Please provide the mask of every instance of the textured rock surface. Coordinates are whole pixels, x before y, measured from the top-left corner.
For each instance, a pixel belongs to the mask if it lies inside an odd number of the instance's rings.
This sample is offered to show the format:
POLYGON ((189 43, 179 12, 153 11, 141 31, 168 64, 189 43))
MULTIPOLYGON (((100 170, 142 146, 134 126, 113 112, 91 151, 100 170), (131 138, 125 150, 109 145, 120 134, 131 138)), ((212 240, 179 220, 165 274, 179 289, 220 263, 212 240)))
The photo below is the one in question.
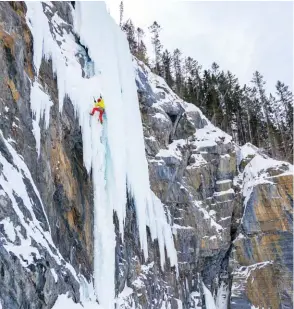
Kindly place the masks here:
MULTIPOLYGON (((124 241, 120 237, 117 223, 116 270, 116 287, 117 303, 120 308, 207 308, 209 289, 215 300, 216 308, 291 308, 293 304, 292 295, 292 177, 288 171, 290 166, 276 161, 257 175, 262 181, 249 183, 248 175, 252 172, 250 164, 260 156, 256 153, 240 158, 240 149, 234 145, 230 136, 213 126, 197 108, 180 100, 160 77, 155 76, 141 63, 134 61, 150 176, 151 188, 165 205, 167 216, 174 232, 174 239, 178 255, 178 270, 168 264, 161 270, 157 242, 149 241, 149 258, 145 261, 140 248, 135 209, 132 199, 128 200, 124 241)), ((53 103, 50 112, 50 124, 47 130, 41 120, 41 150, 39 158, 36 149, 36 141, 32 132, 34 118, 30 105, 30 85, 36 75, 32 63, 32 37, 25 19, 26 6, 22 3, 0 2, 0 68, 1 72, 0 87, 1 98, 0 111, 0 174, 4 176, 0 186, 0 302, 3 308, 52 308, 58 295, 67 293, 76 302, 80 301, 82 283, 92 280, 93 266, 93 191, 91 180, 83 165, 83 147, 80 129, 70 100, 65 98, 62 113, 59 112, 57 84, 52 72, 51 62, 43 59, 38 79, 53 103), (12 197, 4 187, 7 167, 19 175, 28 194, 32 208, 13 191, 12 197), (35 253, 27 257, 15 254, 17 247, 28 243, 35 248, 35 253), (27 222, 33 222, 34 233, 29 235, 25 227, 27 222), (11 235, 11 225, 18 233, 11 235), (17 208, 21 211, 24 222, 20 218, 17 208), (39 237, 46 240, 38 243, 39 237)), ((62 20, 61 24, 54 24, 60 33, 72 30, 71 4, 66 2, 56 2, 45 11, 52 28, 52 17, 57 14, 62 20)), ((87 51, 76 39, 80 49, 77 55, 82 67, 92 65, 87 51)))
POLYGON ((230 137, 218 129, 209 124, 208 120, 196 109, 177 98, 160 78, 156 77, 140 63, 137 68, 137 82, 141 96, 157 98, 156 103, 148 106, 142 99, 142 116, 145 135, 146 151, 149 163, 151 185, 153 190, 167 206, 167 208, 171 215, 179 261, 179 286, 174 288, 179 294, 185 308, 205 308, 205 301, 203 295, 202 282, 213 290, 217 291, 219 285, 228 283, 227 266, 228 253, 231 243, 230 225, 232 216, 234 195, 233 179, 237 172, 236 167, 236 154, 230 137), (143 83, 151 84, 153 88, 150 94, 150 88, 143 83), (140 78, 144 74, 144 79, 140 78))
MULTIPOLYGON (((75 300, 79 300, 79 284, 75 278, 75 274, 66 267, 65 260, 69 263, 82 275, 90 279, 92 275, 93 243, 93 202, 91 197, 92 187, 83 165, 81 136, 79 127, 75 117, 73 108, 70 102, 65 101, 62 117, 58 110, 56 81, 53 77, 50 62, 43 61, 39 77, 39 81, 46 89, 53 103, 50 116, 50 126, 48 130, 42 129, 41 136, 41 152, 38 158, 36 150, 36 143, 32 130, 33 115, 30 106, 30 84, 35 77, 35 73, 32 65, 32 38, 25 19, 26 7, 23 3, 0 2, 0 31, 1 35, 0 56, 0 68, 1 72, 0 87, 1 98, 0 111, 1 115, 0 128, 2 132, 0 139, 0 154, 13 166, 17 169, 16 157, 5 143, 3 139, 8 140, 22 158, 29 170, 32 178, 24 180, 30 198, 34 207, 33 211, 43 230, 41 234, 50 230, 52 239, 64 259, 58 258, 59 263, 56 262, 56 248, 52 255, 45 248, 26 233, 12 206, 12 202, 8 195, 1 191, 0 198, 0 227, 1 243, 0 266, 1 270, 0 291, 0 296, 3 308, 51 308, 59 294, 69 292, 75 300), (39 253, 31 262, 23 258, 19 260, 14 254, 6 251, 3 246, 6 242, 5 223, 8 217, 12 225, 20 228, 20 234, 14 241, 15 246, 24 246, 25 239, 35 247, 39 253), (38 197, 32 188, 35 184, 40 194, 50 226, 48 225, 38 197), (55 269, 57 283, 51 269, 55 269)), ((26 208, 27 204, 18 197, 18 192, 14 192, 17 204, 21 210, 26 221, 32 220, 32 215, 26 208)), ((65 9, 69 4, 57 4, 56 8, 61 6, 65 9)), ((4 164, 0 164, 1 172, 4 164)))
MULTIPOLYGON (((293 180, 292 175, 285 175, 284 170, 287 170, 287 166, 282 165, 277 168, 272 168, 262 171, 266 176, 266 182, 262 182, 254 186, 249 198, 241 221, 240 232, 233 244, 233 249, 231 255, 232 263, 236 265, 232 275, 233 294, 231 298, 231 308, 249 308, 251 302, 255 307, 272 308, 291 308, 293 303, 292 287, 293 269, 293 262, 292 258, 293 252, 293 219, 292 214, 293 192, 292 184, 293 180)), ((246 167, 244 173, 249 169, 246 167)))

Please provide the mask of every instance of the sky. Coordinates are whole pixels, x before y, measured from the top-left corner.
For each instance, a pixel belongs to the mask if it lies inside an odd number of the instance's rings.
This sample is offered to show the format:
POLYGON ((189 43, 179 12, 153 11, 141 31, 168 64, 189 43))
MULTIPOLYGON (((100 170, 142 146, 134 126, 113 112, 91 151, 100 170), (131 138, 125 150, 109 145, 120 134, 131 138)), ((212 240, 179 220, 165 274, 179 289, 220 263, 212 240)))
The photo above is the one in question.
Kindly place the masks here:
MULTIPOLYGON (((140 27, 148 34, 148 28, 155 20, 160 24, 161 28, 160 38, 162 45, 170 51, 179 48, 184 56, 190 56, 195 59, 207 70, 214 61, 225 71, 229 70, 238 77, 241 84, 249 84, 254 71, 258 70, 263 76, 267 83, 266 87, 268 92, 275 92, 275 83, 280 80, 289 86, 293 92, 293 2, 271 1, 233 1, 229 2, 217 1, 187 1, 147 0, 124 0, 124 20, 131 18, 136 27, 140 27)), ((106 0, 108 10, 117 22, 119 21, 119 0, 106 0)), ((150 38, 149 33, 146 38, 149 55, 153 53, 150 47, 150 38)))

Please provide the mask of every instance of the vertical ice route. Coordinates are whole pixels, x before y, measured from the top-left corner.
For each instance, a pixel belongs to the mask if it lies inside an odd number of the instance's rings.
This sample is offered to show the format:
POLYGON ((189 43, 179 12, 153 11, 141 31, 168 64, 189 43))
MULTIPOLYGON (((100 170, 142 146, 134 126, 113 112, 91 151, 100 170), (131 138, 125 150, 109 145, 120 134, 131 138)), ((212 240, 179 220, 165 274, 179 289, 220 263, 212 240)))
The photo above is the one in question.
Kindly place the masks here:
MULTIPOLYGON (((79 35, 81 43, 88 48, 89 55, 94 62, 96 74, 90 78, 83 78, 81 66, 77 60, 76 53, 80 47, 76 44, 74 36, 65 32, 61 35, 56 27, 63 22, 56 12, 53 16, 51 22, 51 33, 45 12, 53 5, 47 3, 43 9, 42 2, 27 2, 27 21, 34 39, 34 65, 38 74, 42 58, 51 59, 54 73, 57 78, 59 98, 59 109, 62 114, 64 96, 68 95, 73 103, 81 128, 83 139, 83 154, 85 166, 88 172, 92 171, 94 194, 95 219, 94 234, 94 269, 95 289, 100 303, 104 309, 110 309, 114 308, 115 288, 114 278, 115 270, 115 230, 113 222, 113 211, 116 211, 119 221, 119 227, 122 234, 126 211, 127 196, 126 191, 126 183, 130 194, 134 199, 136 210, 141 246, 146 259, 148 255, 148 248, 146 230, 146 224, 150 227, 151 236, 153 240, 157 238, 159 243, 161 266, 165 265, 165 247, 172 266, 177 266, 177 256, 174 246, 171 228, 166 219, 163 205, 150 189, 147 161, 145 155, 144 140, 132 60, 127 41, 124 35, 109 15, 103 2, 76 2, 76 7, 73 13, 75 31, 79 35), (89 112, 92 106, 93 96, 97 97, 101 92, 106 103, 107 120, 102 127, 97 120, 97 115, 90 117, 89 112)), ((39 115, 37 108, 38 104, 38 97, 34 96, 30 99, 35 113, 39 115)))

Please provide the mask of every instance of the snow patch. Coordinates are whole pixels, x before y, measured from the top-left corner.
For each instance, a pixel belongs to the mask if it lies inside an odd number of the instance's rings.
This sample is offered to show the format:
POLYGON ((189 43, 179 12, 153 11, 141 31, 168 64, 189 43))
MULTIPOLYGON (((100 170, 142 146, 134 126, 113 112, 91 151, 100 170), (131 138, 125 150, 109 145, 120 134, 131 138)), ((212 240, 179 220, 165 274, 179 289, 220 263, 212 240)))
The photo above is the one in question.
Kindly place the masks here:
POLYGON ((49 126, 50 109, 53 104, 48 95, 41 89, 41 85, 34 81, 31 87, 30 99, 31 107, 33 114, 33 133, 35 137, 36 143, 36 148, 38 156, 40 155, 40 142, 41 138, 40 127, 40 122, 43 117, 44 121, 45 127, 46 130, 49 126))
POLYGON ((160 149, 160 151, 156 154, 156 158, 164 158, 173 157, 177 159, 177 160, 181 160, 182 159, 181 146, 182 148, 185 144, 186 146, 186 141, 182 139, 178 140, 176 140, 172 142, 172 143, 168 145, 168 149, 160 149))
POLYGON ((201 302, 200 303, 201 297, 200 292, 196 291, 195 291, 191 293, 190 294, 190 302, 191 306, 190 309, 202 309, 201 302))
POLYGON ((210 220, 210 225, 214 227, 218 231, 216 232, 220 232, 223 231, 223 227, 217 223, 216 222, 211 216, 207 210, 202 207, 201 206, 201 202, 197 201, 194 201, 194 205, 203 213, 205 221, 206 220, 210 220))
POLYGON ((163 121, 168 121, 168 119, 161 113, 155 113, 157 114, 153 115, 153 117, 159 119, 163 121))
POLYGON ((175 298, 175 299, 177 302, 177 307, 178 309, 182 309, 183 307, 182 301, 179 299, 175 298))
POLYGON ((215 192, 214 193, 213 195, 216 196, 220 196, 228 194, 235 194, 235 192, 233 188, 231 188, 225 191, 215 192))
POLYGON ((74 309, 102 309, 101 305, 100 307, 96 302, 88 302, 83 304, 79 303, 75 303, 72 298, 69 297, 68 292, 67 294, 63 294, 59 295, 52 309, 63 309, 67 308, 74 309))
POLYGON ((222 281, 217 291, 216 302, 216 308, 219 309, 226 309, 228 308, 229 294, 230 294, 229 287, 223 282, 222 281))
MULTIPOLYGON (((11 218, 4 218, 0 223, 0 225, 3 225, 4 229, 4 231, 10 241, 13 242, 15 241, 16 237, 15 228, 14 230, 13 222, 9 219, 11 218)), ((0 194, 1 196, 1 192, 0 194)))
POLYGON ((176 224, 175 223, 172 227, 173 234, 176 235, 177 235, 179 229, 180 230, 193 230, 194 228, 190 226, 181 226, 176 224))
POLYGON ((220 309, 218 308, 217 308, 213 297, 210 291, 205 285, 206 284, 202 283, 205 299, 205 304, 207 309, 220 309))
POLYGON ((132 296, 133 292, 134 292, 132 288, 128 287, 125 283, 125 286, 122 292, 120 293, 119 294, 115 301, 116 303, 117 307, 122 309, 126 308, 131 309, 129 308, 135 309, 135 305, 133 300, 131 296, 132 296))
POLYGON ((187 166, 187 169, 191 169, 201 167, 199 166, 206 165, 207 163, 207 161, 203 158, 202 154, 193 154, 192 153, 191 158, 194 162, 193 164, 187 166))
POLYGON ((232 180, 231 179, 228 179, 224 180, 220 180, 216 181, 216 184, 223 184, 232 182, 232 180))
POLYGON ((260 155, 256 155, 246 166, 243 173, 243 185, 242 189, 243 195, 245 199, 244 204, 246 208, 246 206, 250 197, 254 187, 260 184, 268 183, 273 184, 272 178, 273 177, 269 175, 267 171, 269 169, 277 169, 283 165, 287 171, 280 173, 279 176, 293 175, 293 165, 286 162, 280 161, 275 160, 270 158, 265 158, 260 155))
POLYGON ((55 268, 51 268, 51 272, 54 278, 56 284, 58 281, 58 276, 55 270, 53 269, 55 268))
POLYGON ((247 158, 249 156, 255 156, 259 151, 259 149, 255 146, 250 143, 246 143, 246 144, 241 147, 240 146, 241 156, 241 160, 247 158))
MULTIPOLYGON (((207 124, 204 128, 196 130, 196 132, 194 135, 196 139, 195 145, 196 144, 198 149, 210 147, 217 146, 218 143, 228 144, 228 143, 232 142, 232 137, 218 128, 214 126, 211 122, 207 120, 207 124)), ((204 116, 202 113, 202 117, 205 118, 204 116)))
POLYGON ((249 265, 250 266, 242 266, 233 271, 233 275, 238 275, 243 277, 247 280, 251 275, 251 273, 257 269, 261 269, 262 268, 273 264, 275 262, 273 261, 264 261, 266 262, 261 262, 249 265))

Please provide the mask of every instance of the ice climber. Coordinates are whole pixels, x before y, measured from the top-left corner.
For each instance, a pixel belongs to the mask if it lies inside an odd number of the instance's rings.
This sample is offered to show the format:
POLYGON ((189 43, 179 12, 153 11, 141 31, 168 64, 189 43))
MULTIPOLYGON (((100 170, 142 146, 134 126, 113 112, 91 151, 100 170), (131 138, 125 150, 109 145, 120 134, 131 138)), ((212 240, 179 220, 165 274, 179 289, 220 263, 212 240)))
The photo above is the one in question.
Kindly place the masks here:
POLYGON ((101 124, 103 124, 103 115, 105 111, 105 104, 103 99, 101 95, 100 94, 100 98, 96 101, 94 97, 94 106, 91 113, 89 114, 93 116, 96 111, 99 112, 99 119, 101 124))

